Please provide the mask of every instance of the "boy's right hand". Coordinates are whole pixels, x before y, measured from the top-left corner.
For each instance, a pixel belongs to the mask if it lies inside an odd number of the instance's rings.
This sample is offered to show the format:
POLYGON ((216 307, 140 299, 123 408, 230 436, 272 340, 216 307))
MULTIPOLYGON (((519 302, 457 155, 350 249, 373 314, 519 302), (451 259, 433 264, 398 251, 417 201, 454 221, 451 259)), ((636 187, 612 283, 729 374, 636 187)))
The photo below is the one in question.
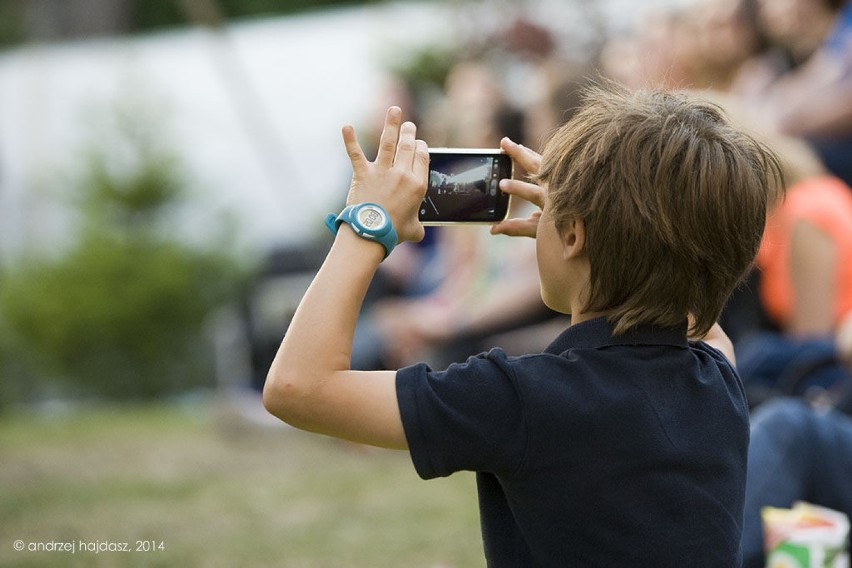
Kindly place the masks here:
MULTIPOLYGON (((510 236, 523 236, 536 238, 538 223, 545 200, 545 189, 535 184, 515 179, 505 179, 500 181, 500 189, 506 193, 526 200, 537 206, 539 210, 533 212, 526 218, 510 218, 492 226, 490 230, 491 234, 502 234, 510 236)), ((526 171, 528 175, 534 175, 538 173, 541 163, 541 155, 534 151, 516 143, 508 138, 502 138, 500 147, 512 158, 514 162, 526 171)))
POLYGON ((386 209, 397 232, 399 241, 421 241, 426 231, 418 219, 418 210, 426 191, 429 167, 428 145, 423 141, 416 139, 416 126, 410 122, 402 122, 402 112, 399 107, 393 106, 387 110, 376 159, 372 162, 367 159, 357 139, 354 128, 350 125, 343 126, 342 132, 344 143, 352 165, 353 175, 347 200, 347 205, 373 201, 386 209))

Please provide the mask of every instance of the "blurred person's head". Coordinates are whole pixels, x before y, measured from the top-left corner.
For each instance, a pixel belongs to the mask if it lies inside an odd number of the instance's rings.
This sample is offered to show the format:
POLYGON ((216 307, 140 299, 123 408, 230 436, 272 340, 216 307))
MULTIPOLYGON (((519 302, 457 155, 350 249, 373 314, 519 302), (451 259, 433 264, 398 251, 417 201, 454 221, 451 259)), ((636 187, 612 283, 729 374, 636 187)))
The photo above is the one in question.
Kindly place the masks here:
POLYGON ((510 133, 505 130, 511 127, 508 123, 510 113, 501 84, 492 71, 485 63, 477 61, 465 61, 454 66, 450 71, 445 82, 445 94, 441 109, 441 116, 436 117, 442 131, 441 145, 465 147, 496 147, 501 137, 510 133))
POLYGON ((541 60, 551 57, 556 46, 556 42, 551 32, 546 28, 525 18, 517 18, 493 40, 504 43, 509 51, 534 60, 541 60))
POLYGON ((527 141, 526 145, 538 150, 557 128, 561 126, 575 114, 582 104, 582 92, 584 87, 588 85, 592 77, 592 69, 586 64, 580 64, 554 59, 549 64, 542 67, 543 89, 542 95, 524 109, 524 133, 527 141))
POLYGON ((410 85, 404 78, 394 74, 388 74, 382 80, 377 96, 378 102, 374 103, 368 110, 368 115, 365 121, 366 127, 361 129, 364 146, 371 152, 377 150, 385 114, 390 106, 398 106, 402 111, 404 120, 419 122, 417 97, 410 85))
POLYGON ((827 171, 823 163, 810 145, 802 139, 773 130, 763 129, 753 115, 738 97, 719 91, 702 91, 699 95, 724 109, 727 116, 736 127, 747 132, 756 139, 773 149, 782 168, 786 187, 791 187, 803 180, 820 176, 827 175, 827 171))
POLYGON ((640 51, 640 43, 637 37, 628 35, 609 38, 604 44, 598 56, 597 65, 603 75, 630 88, 639 88, 646 83, 646 75, 642 66, 640 51))
POLYGON ((687 10, 669 8, 648 11, 639 26, 632 35, 615 36, 605 43, 599 57, 599 63, 602 73, 631 88, 640 88, 650 85, 681 88, 690 83, 690 63, 700 56, 700 45, 694 29, 693 19, 687 10))
POLYGON ((689 80, 688 65, 697 55, 699 47, 693 28, 693 22, 686 11, 670 9, 650 13, 644 24, 637 47, 642 65, 644 78, 642 86, 655 85, 663 85, 674 88, 681 88, 689 80))
POLYGON ((794 60, 799 63, 808 58, 818 48, 829 32, 840 9, 845 4, 845 0, 758 0, 758 14, 765 29, 771 40, 781 47, 789 51, 794 60))
MULTIPOLYGON (((731 291, 751 267, 761 239, 767 210, 781 189, 781 171, 776 157, 766 146, 731 126, 719 107, 685 94, 650 90, 634 92, 609 84, 588 90, 585 105, 546 145, 537 179, 549 192, 538 231, 553 242, 555 233, 565 240, 582 227, 581 269, 588 271, 583 297, 586 312, 608 313, 618 334, 638 324, 678 325, 690 315, 694 316, 693 332, 701 336, 717 319, 731 291)), ((541 272, 542 295, 548 306, 563 312, 566 306, 559 284, 574 278, 566 273, 555 276, 541 272)), ((553 256, 540 250, 540 266, 554 266, 553 256)))
POLYGON ((767 40, 757 17, 755 0, 703 0, 691 13, 692 29, 698 45, 694 59, 686 64, 690 67, 690 88, 705 88, 726 89, 731 83, 742 64, 765 49, 767 40))
POLYGON ((627 77, 627 86, 663 86, 673 89, 698 88, 726 89, 744 62, 761 51, 765 45, 765 38, 758 24, 753 0, 704 0, 691 5, 689 9, 678 8, 650 13, 636 41, 631 45, 620 39, 605 47, 602 66, 607 74, 621 81, 627 77))

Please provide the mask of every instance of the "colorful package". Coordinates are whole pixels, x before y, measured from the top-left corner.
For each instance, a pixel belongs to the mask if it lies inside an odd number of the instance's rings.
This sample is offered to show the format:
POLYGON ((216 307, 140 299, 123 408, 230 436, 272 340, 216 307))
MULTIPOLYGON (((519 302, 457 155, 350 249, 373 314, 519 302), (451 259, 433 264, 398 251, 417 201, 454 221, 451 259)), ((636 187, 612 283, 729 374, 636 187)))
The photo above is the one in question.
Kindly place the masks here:
POLYGON ((802 502, 796 502, 791 510, 768 507, 761 509, 764 529, 767 568, 849 568, 848 542, 850 525, 847 515, 824 507, 820 507, 802 502))

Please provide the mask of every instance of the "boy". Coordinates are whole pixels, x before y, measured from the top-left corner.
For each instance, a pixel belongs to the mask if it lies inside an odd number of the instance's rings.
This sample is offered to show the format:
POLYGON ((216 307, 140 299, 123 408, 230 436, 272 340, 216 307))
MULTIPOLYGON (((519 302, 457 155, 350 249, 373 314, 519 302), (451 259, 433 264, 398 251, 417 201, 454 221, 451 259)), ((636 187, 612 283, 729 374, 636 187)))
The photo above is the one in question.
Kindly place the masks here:
POLYGON ((781 171, 771 151, 731 127, 716 107, 679 95, 656 92, 630 93, 612 85, 588 91, 584 108, 554 135, 541 156, 505 138, 501 146, 535 181, 502 181, 502 189, 542 208, 527 219, 510 219, 491 228, 493 233, 535 237, 542 297, 550 308, 573 316, 571 325, 543 353, 510 359, 498 348, 438 373, 421 364, 394 371, 349 371, 351 340, 362 299, 376 268, 395 243, 424 236, 417 214, 428 174, 427 144, 415 139, 415 125, 401 122, 399 108, 388 110, 376 162, 367 161, 350 125, 342 133, 354 172, 347 204, 375 203, 341 215, 353 229, 341 227, 325 262, 302 301, 271 368, 263 393, 268 411, 296 427, 370 444, 409 450, 418 475, 428 479, 462 470, 476 471, 483 539, 488 566, 738 566, 748 437, 747 411, 730 344, 715 322, 729 294, 751 264, 760 240, 767 205, 780 185, 781 171))

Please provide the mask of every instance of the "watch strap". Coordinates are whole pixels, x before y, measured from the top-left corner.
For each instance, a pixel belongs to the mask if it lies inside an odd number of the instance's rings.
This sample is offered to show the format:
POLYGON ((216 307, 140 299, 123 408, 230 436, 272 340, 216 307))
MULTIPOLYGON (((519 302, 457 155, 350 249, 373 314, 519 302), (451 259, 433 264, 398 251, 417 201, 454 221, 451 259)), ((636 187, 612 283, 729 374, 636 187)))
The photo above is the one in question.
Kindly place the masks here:
POLYGON ((397 244, 398 240, 398 235, 386 211, 380 205, 373 203, 363 203, 347 206, 337 215, 330 213, 326 215, 325 220, 326 225, 332 233, 336 235, 339 229, 340 223, 347 223, 358 236, 365 239, 380 243, 384 246, 385 250, 384 258, 386 258, 397 244), (372 207, 381 211, 387 220, 387 225, 385 229, 377 233, 368 229, 362 225, 357 216, 357 211, 366 206, 372 207))

